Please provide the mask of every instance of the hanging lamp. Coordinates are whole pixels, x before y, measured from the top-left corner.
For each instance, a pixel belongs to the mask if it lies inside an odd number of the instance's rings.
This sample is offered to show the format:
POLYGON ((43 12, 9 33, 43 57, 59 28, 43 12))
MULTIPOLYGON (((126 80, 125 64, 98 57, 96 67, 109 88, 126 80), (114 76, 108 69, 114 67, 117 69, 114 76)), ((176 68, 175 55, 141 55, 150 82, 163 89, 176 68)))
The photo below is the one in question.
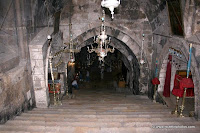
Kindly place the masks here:
POLYGON ((120 3, 120 0, 102 0, 101 5, 103 7, 109 8, 110 11, 112 16, 112 19, 114 19, 114 8, 118 7, 120 3))
POLYGON ((145 62, 142 55, 143 54, 143 50, 144 38, 144 36, 146 35, 142 34, 143 40, 142 38, 142 42, 141 53, 140 63, 142 66, 145 62))

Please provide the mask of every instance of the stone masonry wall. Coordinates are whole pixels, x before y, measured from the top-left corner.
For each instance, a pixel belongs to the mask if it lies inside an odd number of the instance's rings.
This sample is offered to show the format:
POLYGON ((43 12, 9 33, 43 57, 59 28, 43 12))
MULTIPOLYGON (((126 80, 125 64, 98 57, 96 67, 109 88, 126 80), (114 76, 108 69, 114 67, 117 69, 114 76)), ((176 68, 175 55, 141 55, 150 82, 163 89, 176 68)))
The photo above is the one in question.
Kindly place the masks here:
POLYGON ((20 62, 18 66, 4 73, 1 73, 0 76, 1 81, 0 92, 0 123, 4 123, 8 120, 13 118, 15 115, 19 115, 22 114, 20 113, 29 109, 32 109, 35 105, 34 93, 32 91, 32 87, 30 83, 32 82, 31 73, 30 68, 27 68, 26 63, 27 62, 20 62))
POLYGON ((199 30, 200 32, 200 1, 196 0, 196 9, 195 13, 196 11, 195 17, 195 21, 194 26, 195 24, 194 33, 194 34, 198 32, 199 30))
POLYGON ((32 79, 31 74, 32 74, 30 62, 30 58, 29 53, 28 44, 34 37, 43 27, 47 25, 48 16, 43 1, 37 0, 33 1, 21 0, 0 0, 0 13, 1 11, 0 20, 0 123, 5 123, 8 119, 12 119, 16 115, 20 115, 21 112, 30 109, 35 106, 35 97, 33 89, 32 79))
MULTIPOLYGON (((147 63, 150 68, 151 61, 152 57, 151 58, 152 48, 152 33, 150 25, 146 15, 143 10, 137 2, 133 0, 126 0, 121 3, 121 5, 115 10, 114 19, 115 20, 111 20, 110 11, 105 8, 106 16, 105 21, 106 29, 107 33, 112 36, 120 40, 126 44, 133 52, 139 61, 140 56, 140 52, 142 40, 142 34, 145 33, 144 50, 144 55, 147 63)), ((98 18, 102 16, 102 9, 100 5, 100 1, 89 0, 82 0, 80 1, 72 0, 70 4, 66 5, 63 9, 61 14, 61 18, 60 29, 63 33, 63 41, 65 42, 69 41, 69 21, 71 18, 72 26, 73 37, 78 39, 78 43, 79 43, 81 47, 85 46, 83 42, 94 37, 94 35, 99 35, 99 29, 101 22, 98 18)), ((143 78, 140 82, 145 82, 145 86, 147 85, 146 81, 149 79, 143 78)), ((146 92, 148 87, 145 87, 144 93, 146 92)), ((141 75, 136 75, 137 79, 141 75)), ((147 74, 146 72, 143 73, 147 74)))
MULTIPOLYGON (((170 26, 168 18, 168 13, 167 8, 162 8, 164 9, 160 12, 159 12, 157 16, 152 19, 151 23, 153 30, 153 50, 154 48, 152 63, 152 79, 155 75, 155 67, 156 59, 158 59, 158 73, 161 83, 158 88, 159 92, 163 90, 165 76, 166 70, 166 65, 167 61, 166 60, 168 55, 169 49, 169 47, 172 47, 177 48, 184 53, 184 56, 186 63, 182 62, 181 67, 183 67, 179 69, 185 69, 188 60, 189 44, 189 43, 193 43, 193 53, 192 58, 191 69, 193 77, 193 81, 195 85, 195 113, 198 119, 200 118, 199 101, 200 96, 199 89, 199 57, 199 49, 200 43, 198 38, 200 37, 198 25, 199 17, 199 11, 198 13, 199 7, 199 2, 195 0, 189 1, 190 0, 182 1, 181 0, 184 25, 184 29, 186 36, 182 37, 177 37, 172 35, 170 26)), ((174 74, 176 70, 176 69, 173 65, 172 69, 172 77, 174 74)), ((171 83, 171 88, 172 90, 173 82, 173 76, 172 78, 171 83)))

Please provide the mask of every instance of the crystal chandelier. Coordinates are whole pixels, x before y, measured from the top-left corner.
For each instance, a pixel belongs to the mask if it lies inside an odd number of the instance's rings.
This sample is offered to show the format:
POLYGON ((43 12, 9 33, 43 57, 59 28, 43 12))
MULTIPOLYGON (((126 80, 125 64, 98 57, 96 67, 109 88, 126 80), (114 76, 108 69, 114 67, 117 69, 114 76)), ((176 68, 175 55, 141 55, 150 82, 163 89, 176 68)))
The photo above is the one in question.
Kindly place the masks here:
POLYGON ((107 47, 109 46, 107 45, 106 44, 104 48, 103 45, 100 45, 98 44, 97 48, 95 48, 91 45, 92 48, 91 49, 88 47, 87 46, 88 50, 89 54, 90 53, 94 52, 98 54, 96 55, 99 56, 99 60, 102 61, 104 61, 104 57, 106 57, 108 52, 114 53, 114 50, 116 49, 112 48, 112 49, 107 47))
POLYGON ((111 41, 110 36, 109 38, 106 34, 104 22, 105 22, 105 12, 103 9, 103 15, 101 19, 102 23, 101 27, 100 28, 100 36, 99 34, 96 38, 94 35, 94 43, 98 44, 98 45, 95 49, 91 44, 91 49, 88 47, 87 46, 88 50, 89 53, 96 52, 99 57, 100 62, 101 61, 104 61, 104 57, 107 56, 108 51, 109 52, 113 53, 114 52, 114 48, 112 48, 112 49, 108 47, 108 45, 111 41))
POLYGON ((101 5, 103 7, 109 8, 110 11, 112 16, 112 20, 114 17, 114 8, 118 7, 120 3, 120 0, 102 0, 101 5))

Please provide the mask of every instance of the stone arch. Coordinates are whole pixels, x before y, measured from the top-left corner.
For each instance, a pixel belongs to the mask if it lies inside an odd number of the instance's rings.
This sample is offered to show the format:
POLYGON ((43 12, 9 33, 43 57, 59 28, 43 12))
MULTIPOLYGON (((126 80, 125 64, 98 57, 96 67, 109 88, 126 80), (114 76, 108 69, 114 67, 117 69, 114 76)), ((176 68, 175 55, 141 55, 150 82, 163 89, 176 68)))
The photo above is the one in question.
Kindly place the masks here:
MULTIPOLYGON (((51 34, 53 33, 53 29, 45 28, 39 32, 36 36, 30 43, 29 49, 30 49, 31 64, 33 81, 33 85, 35 93, 36 101, 36 106, 40 108, 45 108, 49 106, 49 99, 48 92, 47 79, 48 55, 50 50, 49 49, 46 37, 48 35, 46 34, 51 34)), ((119 30, 114 29, 110 27, 106 26, 106 28, 108 35, 113 37, 117 40, 119 41, 119 40, 125 44, 127 44, 123 47, 121 47, 122 53, 127 53, 126 51, 123 51, 126 46, 126 48, 130 49, 128 53, 133 52, 132 53, 131 55, 136 57, 135 60, 131 60, 130 62, 132 70, 133 73, 137 73, 138 78, 139 76, 140 69, 139 64, 138 65, 140 47, 138 43, 131 37, 124 33, 119 30), (138 62, 135 65, 134 62, 138 62), (139 68, 139 69, 137 69, 135 68, 139 68)), ((98 27, 97 27, 84 32, 75 38, 74 40, 78 42, 81 47, 86 45, 80 44, 83 42, 92 38, 99 33, 99 31, 98 27)), ((134 87, 138 87, 139 85, 139 81, 134 81, 132 86, 134 87)), ((133 93, 138 94, 139 92, 139 88, 133 93)), ((124 56, 128 58, 129 54, 128 54, 126 55, 124 56)), ((132 74, 132 77, 136 77, 136 76, 132 74)))
MULTIPOLYGON (((122 4, 126 4, 119 7, 121 11, 126 11, 129 15, 123 14, 117 18, 113 21, 111 21, 110 14, 106 14, 105 19, 106 33, 111 35, 124 42, 129 45, 129 47, 133 50, 135 55, 139 57, 138 51, 140 51, 142 40, 142 34, 145 34, 144 51, 143 53, 146 55, 146 61, 148 62, 148 66, 151 67, 152 45, 152 28, 147 15, 144 9, 149 8, 147 9, 151 9, 148 5, 147 7, 136 0, 133 0, 122 3, 122 4), (132 18, 134 20, 131 20, 130 16, 133 11, 136 11, 134 10, 138 11, 141 17, 137 16, 132 18), (132 45, 133 40, 137 45, 132 45), (125 5, 128 5, 128 9, 122 7, 125 7, 125 5)), ((90 34, 97 35, 99 31, 98 27, 101 25, 101 21, 99 21, 99 17, 101 17, 102 13, 102 9, 98 2, 97 3, 90 2, 94 6, 93 7, 88 5, 88 3, 84 3, 82 2, 80 3, 76 1, 72 1, 71 5, 65 5, 62 10, 60 20, 60 29, 62 33, 63 31, 63 39, 67 41, 68 39, 69 41, 69 23, 73 24, 72 25, 72 30, 73 38, 78 38, 78 39, 81 43, 83 39, 82 36, 87 39, 91 38, 90 34), (89 35, 87 32, 91 32, 90 33, 89 35), (88 8, 83 8, 86 7, 88 8), (95 11, 94 9, 95 6, 95 11)))
MULTIPOLYGON (((175 46, 180 49, 183 54, 184 58, 185 56, 186 61, 188 61, 189 53, 189 43, 183 39, 182 38, 174 37, 172 39, 171 37, 163 48, 163 50, 161 52, 162 54, 158 60, 159 63, 158 66, 159 73, 158 74, 160 75, 162 64, 165 59, 166 55, 168 54, 169 48, 169 47, 174 46, 175 46)), ((198 79, 200 78, 199 73, 198 67, 197 66, 197 62, 193 53, 192 54, 191 63, 191 67, 190 69, 192 74, 192 78, 194 83, 194 87, 195 103, 195 116, 198 117, 200 111, 199 106, 199 99, 200 95, 199 91, 200 89, 200 85, 198 79)))
MULTIPOLYGON (((108 36, 111 36, 114 41, 115 39, 115 43, 119 42, 118 43, 118 45, 111 43, 111 47, 112 46, 116 48, 122 53, 124 54, 127 59, 129 55, 133 56, 133 59, 128 63, 132 65, 131 66, 132 77, 134 80, 134 77, 140 77, 140 70, 142 70, 142 73, 148 74, 150 73, 146 70, 148 69, 142 69, 140 68, 138 60, 140 59, 140 51, 141 47, 134 39, 123 32, 117 29, 115 29, 111 27, 106 26, 106 32, 108 36), (124 46, 121 45, 124 44, 124 46), (135 69, 138 68, 140 69, 135 69)), ((99 34, 99 28, 100 27, 96 27, 82 33, 78 33, 80 34, 73 40, 78 43, 77 47, 80 48, 93 43, 93 37, 99 34), (98 32, 96 32, 97 30, 98 32)), ((132 89, 137 86, 139 86, 142 84, 144 85, 145 83, 142 83, 139 85, 139 80, 141 81, 140 79, 137 81, 135 81, 132 83, 134 87, 130 89, 132 89)), ((139 92, 139 88, 141 88, 142 87, 138 87, 136 94, 140 93, 139 92)), ((146 89, 148 85, 146 84, 146 89)), ((149 64, 146 65, 149 66, 149 64)), ((145 58, 147 61, 146 57, 145 58)))
MULTIPOLYGON (((106 34, 109 36, 111 36, 117 39, 117 40, 121 40, 121 42, 122 42, 128 46, 133 52, 136 56, 138 60, 139 58, 140 53, 141 45, 134 40, 134 39, 125 33, 117 29, 115 29, 111 27, 106 26, 106 34)), ((78 41, 78 47, 84 45, 80 43, 87 41, 85 40, 88 40, 99 34, 99 33, 99 27, 97 27, 95 28, 90 29, 85 32, 84 32, 77 36, 74 40, 76 40, 77 43, 78 41), (98 32, 96 32, 97 30, 98 32)), ((86 45, 88 44, 83 44, 86 45)))

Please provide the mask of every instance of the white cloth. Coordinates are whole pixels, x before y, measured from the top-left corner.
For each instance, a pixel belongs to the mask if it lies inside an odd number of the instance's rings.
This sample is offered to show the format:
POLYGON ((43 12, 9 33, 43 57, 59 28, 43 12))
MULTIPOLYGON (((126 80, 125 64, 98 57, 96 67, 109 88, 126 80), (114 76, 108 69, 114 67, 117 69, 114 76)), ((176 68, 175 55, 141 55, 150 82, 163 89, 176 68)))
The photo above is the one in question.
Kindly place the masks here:
POLYGON ((77 85, 77 81, 75 79, 72 83, 72 85, 77 85))

